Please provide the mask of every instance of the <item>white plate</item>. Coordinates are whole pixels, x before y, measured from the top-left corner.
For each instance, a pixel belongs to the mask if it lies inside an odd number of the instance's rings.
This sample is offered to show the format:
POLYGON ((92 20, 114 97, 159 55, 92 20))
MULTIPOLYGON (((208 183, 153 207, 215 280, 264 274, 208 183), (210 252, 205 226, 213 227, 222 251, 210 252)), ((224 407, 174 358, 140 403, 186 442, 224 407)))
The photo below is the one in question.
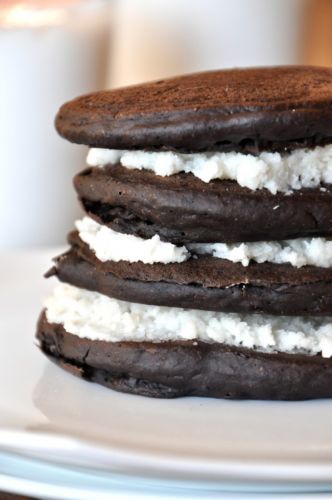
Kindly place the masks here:
POLYGON ((51 252, 35 251, 0 255, 0 302, 1 306, 0 325, 1 346, 0 355, 0 450, 37 458, 53 463, 129 477, 139 476, 142 480, 189 487, 196 485, 207 490, 270 490, 275 488, 287 490, 332 490, 332 401, 290 402, 269 402, 227 401, 197 398, 187 398, 175 400, 158 400, 122 394, 77 379, 46 360, 34 344, 33 336, 42 298, 54 284, 52 280, 44 281, 40 275, 48 269, 50 256, 56 254, 55 249, 51 252))

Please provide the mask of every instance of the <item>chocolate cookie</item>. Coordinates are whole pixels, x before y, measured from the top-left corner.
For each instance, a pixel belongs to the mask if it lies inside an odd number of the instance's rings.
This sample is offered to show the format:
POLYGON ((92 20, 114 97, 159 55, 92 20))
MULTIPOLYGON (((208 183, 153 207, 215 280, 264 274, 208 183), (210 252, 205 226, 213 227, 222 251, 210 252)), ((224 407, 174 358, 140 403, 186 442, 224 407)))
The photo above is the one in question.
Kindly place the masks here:
POLYGON ((75 188, 88 217, 77 222, 78 231, 70 235, 71 250, 58 258, 48 275, 56 275, 62 283, 46 301, 46 311, 39 320, 37 338, 44 353, 63 367, 81 377, 121 391, 156 397, 175 397, 189 395, 235 398, 277 399, 305 399, 332 396, 331 318, 332 314, 332 243, 315 237, 332 237, 332 69, 294 66, 211 71, 82 96, 62 106, 56 118, 57 131, 68 140, 97 148, 89 151, 88 168, 75 177, 75 188), (213 251, 232 260, 194 254, 207 250, 197 243, 245 243, 234 246, 217 245, 213 251), (187 247, 176 249, 164 241, 187 247), (273 242, 288 239, 295 241, 278 244, 273 242), (245 245, 256 241, 266 242, 261 244, 245 245), (289 262, 293 264, 275 264, 271 262, 289 262))
POLYGON ((216 180, 206 183, 191 174, 178 174, 167 177, 161 177, 147 171, 130 170, 119 165, 105 168, 88 168, 75 177, 74 184, 85 211, 93 218, 119 232, 130 233, 147 239, 158 233, 163 240, 179 244, 191 242, 239 242, 265 240, 277 240, 309 236, 332 236, 332 189, 330 185, 326 186, 323 191, 318 188, 296 190, 289 194, 282 193, 272 194, 267 190, 251 190, 242 187, 234 181, 224 181, 216 180))
POLYGON ((44 353, 61 366, 72 373, 86 380, 98 383, 119 391, 153 397, 173 398, 183 396, 198 396, 244 399, 300 400, 332 397, 332 360, 323 358, 318 355, 312 356, 297 354, 275 353, 271 354, 221 344, 186 341, 156 343, 140 342, 115 342, 93 341, 70 334, 60 324, 49 324, 42 313, 38 325, 37 338, 44 353))
POLYGON ((254 152, 261 150, 284 151, 306 146, 310 147, 332 141, 332 69, 307 67, 286 66, 266 68, 236 69, 198 73, 120 89, 89 94, 75 99, 61 107, 56 119, 56 128, 61 135, 70 141, 96 147, 126 149, 162 149, 192 152, 208 150, 254 152))
POLYGON ((81 241, 76 233, 71 233, 70 238, 72 249, 56 259, 56 266, 49 271, 48 276, 55 275, 62 281, 81 288, 95 291, 116 299, 143 304, 227 312, 262 313, 277 315, 312 316, 332 315, 332 270, 309 266, 302 268, 295 268, 287 264, 253 263, 247 267, 222 259, 206 256, 198 256, 182 263, 158 264, 129 263, 125 261, 115 262, 100 262, 85 243, 81 241))

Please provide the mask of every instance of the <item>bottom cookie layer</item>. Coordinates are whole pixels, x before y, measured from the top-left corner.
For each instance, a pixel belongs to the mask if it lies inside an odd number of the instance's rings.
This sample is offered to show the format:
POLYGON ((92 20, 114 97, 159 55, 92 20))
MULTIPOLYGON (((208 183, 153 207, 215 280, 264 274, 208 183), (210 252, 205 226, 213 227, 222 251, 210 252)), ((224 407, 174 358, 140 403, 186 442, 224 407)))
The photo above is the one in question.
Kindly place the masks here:
POLYGON ((66 332, 62 325, 48 323, 44 312, 38 323, 37 338, 43 352, 62 367, 84 379, 104 385, 118 391, 152 397, 169 398, 185 396, 198 396, 239 399, 299 400, 332 397, 332 359, 323 359, 320 355, 310 356, 296 354, 264 353, 253 350, 219 344, 191 341, 181 341, 153 343, 149 342, 118 342, 92 341, 66 332))

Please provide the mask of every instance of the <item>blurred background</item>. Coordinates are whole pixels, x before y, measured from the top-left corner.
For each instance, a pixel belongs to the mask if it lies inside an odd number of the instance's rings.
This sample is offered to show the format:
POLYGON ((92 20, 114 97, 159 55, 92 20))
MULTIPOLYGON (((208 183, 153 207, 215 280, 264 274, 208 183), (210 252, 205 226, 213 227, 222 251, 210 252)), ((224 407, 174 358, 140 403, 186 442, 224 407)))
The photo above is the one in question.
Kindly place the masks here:
POLYGON ((63 102, 83 93, 101 89, 117 87, 194 71, 228 67, 292 64, 332 65, 332 0, 69 0, 51 0, 27 1, 0 0, 0 180, 0 248, 11 249, 63 243, 79 210, 72 184, 73 174, 85 167, 86 148, 70 144, 58 137, 53 127, 54 117, 58 108, 63 102))

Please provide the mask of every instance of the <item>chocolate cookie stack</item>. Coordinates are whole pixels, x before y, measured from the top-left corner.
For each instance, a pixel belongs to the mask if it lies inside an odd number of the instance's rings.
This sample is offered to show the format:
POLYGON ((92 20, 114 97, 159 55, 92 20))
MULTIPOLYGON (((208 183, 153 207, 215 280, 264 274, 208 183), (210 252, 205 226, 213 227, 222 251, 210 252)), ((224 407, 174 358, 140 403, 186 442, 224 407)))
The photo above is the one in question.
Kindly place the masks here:
POLYGON ((80 97, 64 105, 57 115, 56 126, 59 133, 72 142, 89 145, 88 168, 76 176, 74 184, 87 216, 76 222, 76 230, 69 235, 70 250, 56 259, 49 275, 56 275, 61 283, 47 300, 38 325, 37 339, 44 353, 63 367, 90 381, 95 381, 117 390, 154 397, 173 397, 191 395, 237 398, 280 399, 302 399, 332 396, 332 188, 332 69, 310 67, 276 67, 218 71, 195 74, 80 97))

